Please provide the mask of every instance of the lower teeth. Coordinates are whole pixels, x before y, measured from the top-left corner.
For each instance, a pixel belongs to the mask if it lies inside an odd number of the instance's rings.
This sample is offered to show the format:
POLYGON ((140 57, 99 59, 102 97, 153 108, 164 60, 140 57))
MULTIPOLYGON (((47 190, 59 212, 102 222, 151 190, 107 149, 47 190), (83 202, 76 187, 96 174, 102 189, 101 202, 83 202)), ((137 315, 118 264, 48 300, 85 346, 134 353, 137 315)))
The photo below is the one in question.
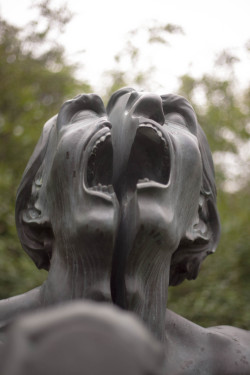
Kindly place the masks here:
MULTIPOLYGON (((97 183, 99 184, 91 187, 89 187, 89 190, 96 191, 106 192, 112 194, 114 192, 113 187, 112 185, 102 185, 101 183, 97 183)), ((140 179, 136 182, 139 183, 144 183, 149 182, 151 181, 147 178, 143 178, 145 179, 140 179)))
POLYGON ((113 193, 113 186, 111 185, 103 185, 99 183, 98 185, 91 187, 88 189, 95 191, 99 191, 104 192, 113 193))

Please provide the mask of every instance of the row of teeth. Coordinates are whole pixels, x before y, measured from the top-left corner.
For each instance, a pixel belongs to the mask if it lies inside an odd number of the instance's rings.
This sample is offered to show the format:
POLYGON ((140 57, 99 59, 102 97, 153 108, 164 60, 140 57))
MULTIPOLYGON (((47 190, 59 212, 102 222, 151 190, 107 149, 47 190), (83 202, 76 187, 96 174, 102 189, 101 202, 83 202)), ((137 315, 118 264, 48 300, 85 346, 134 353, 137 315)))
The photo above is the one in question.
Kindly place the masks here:
MULTIPOLYGON (((104 135, 97 139, 92 149, 90 157, 92 156, 96 156, 96 154, 98 147, 100 144, 100 143, 104 142, 107 138, 111 136, 111 133, 109 132, 105 134, 104 135)), ((98 191, 102 191, 99 186, 95 186, 91 188, 90 189, 98 191)), ((92 172, 91 170, 90 174, 92 178, 94 173, 93 171, 95 163, 93 161, 92 164, 92 172)), ((105 187, 103 188, 107 188, 107 186, 99 184, 98 185, 105 187)), ((107 189, 104 191, 108 191, 107 189)))
POLYGON ((156 132, 159 137, 163 142, 166 148, 167 146, 168 148, 168 143, 167 145, 166 140, 163 135, 161 131, 153 125, 151 124, 145 124, 138 126, 141 127, 148 127, 152 129, 156 132))
MULTIPOLYGON (((90 187, 89 190, 98 191, 106 192, 111 193, 113 193, 114 192, 113 187, 112 185, 107 185, 109 186, 103 185, 100 183, 96 186, 90 187)), ((151 181, 147 178, 143 178, 145 179, 139 179, 137 183, 143 183, 151 181)))
MULTIPOLYGON (((159 137, 167 146, 166 141, 161 131, 157 128, 151 124, 144 124, 139 126, 140 127, 147 127, 151 128, 156 132, 159 137)), ((109 132, 107 133, 98 139, 97 140, 94 145, 92 151, 92 153, 96 153, 97 146, 102 142, 104 142, 107 138, 111 136, 111 133, 109 132)))
POLYGON ((111 136, 111 133, 109 132, 99 138, 95 143, 92 149, 91 155, 93 154, 95 155, 99 144, 103 142, 109 137, 111 136))
MULTIPOLYGON (((107 186, 100 183, 96 186, 90 187, 89 190, 103 192, 112 194, 114 192, 112 184, 107 186)), ((112 135, 110 134, 112 133, 108 132, 97 140, 94 145, 92 150, 91 155, 96 155, 96 152, 99 144, 103 142, 109 137, 112 135)), ((163 136, 162 132, 154 126, 150 124, 142 124, 144 125, 140 125, 140 127, 149 127, 153 129, 157 134, 162 141, 164 142, 164 146, 167 147, 168 145, 166 142, 165 138, 163 136)), ((139 183, 143 183, 151 181, 147 178, 143 178, 145 179, 140 179, 136 182, 139 183)))
POLYGON ((143 178, 145 179, 140 179, 136 182, 139 183, 143 183, 151 181, 147 178, 143 178))
MULTIPOLYGON (((96 154, 96 151, 99 144, 103 142, 109 137, 111 136, 111 133, 109 132, 107 133, 98 139, 97 140, 94 145, 92 150, 91 154, 96 154)), ((147 127, 151 128, 156 132, 160 139, 164 142, 165 146, 167 146, 166 140, 165 139, 161 131, 154 126, 150 124, 144 124, 139 126, 140 127, 147 127)))
POLYGON ((114 192, 113 187, 112 185, 107 185, 109 186, 103 185, 100 183, 96 186, 90 187, 89 190, 103 192, 112 194, 114 192))

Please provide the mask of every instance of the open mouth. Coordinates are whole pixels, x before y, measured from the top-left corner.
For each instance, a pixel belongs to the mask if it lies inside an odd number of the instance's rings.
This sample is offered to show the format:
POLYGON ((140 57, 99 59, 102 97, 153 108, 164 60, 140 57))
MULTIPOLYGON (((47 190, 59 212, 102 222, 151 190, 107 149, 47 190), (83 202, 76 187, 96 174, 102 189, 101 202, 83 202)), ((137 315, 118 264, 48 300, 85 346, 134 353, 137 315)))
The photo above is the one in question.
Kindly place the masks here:
POLYGON ((128 178, 130 182, 130 186, 133 188, 136 184, 146 184, 151 187, 153 182, 161 185, 167 185, 170 178, 170 154, 169 145, 160 130, 151 124, 144 124, 139 126, 135 137, 130 156, 128 166, 128 178))
MULTIPOLYGON (((132 146, 127 168, 127 172, 126 179, 129 187, 135 190, 137 183, 139 186, 166 186, 170 178, 170 151, 168 142, 162 134, 160 130, 151 124, 143 124, 138 127, 134 141, 132 146)), ((87 163, 87 178, 86 185, 88 189, 105 193, 110 195, 114 192, 112 184, 113 160, 113 151, 110 131, 96 140, 93 147, 87 163)))
POLYGON ((109 132, 97 139, 93 147, 87 163, 87 179, 86 184, 88 189, 102 192, 110 194, 113 193, 112 178, 113 156, 113 151, 111 139, 111 133, 109 132))

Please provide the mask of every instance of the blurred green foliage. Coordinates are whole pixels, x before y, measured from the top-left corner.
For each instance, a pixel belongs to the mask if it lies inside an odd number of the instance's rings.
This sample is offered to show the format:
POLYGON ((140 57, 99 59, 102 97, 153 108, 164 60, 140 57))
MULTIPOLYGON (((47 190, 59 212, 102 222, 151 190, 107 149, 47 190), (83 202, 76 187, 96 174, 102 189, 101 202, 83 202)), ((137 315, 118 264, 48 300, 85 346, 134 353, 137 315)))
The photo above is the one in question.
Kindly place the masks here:
POLYGON ((249 226, 250 212, 250 142, 249 138, 250 110, 250 81, 246 89, 239 89, 234 72, 234 64, 239 60, 224 50, 217 60, 214 69, 223 68, 224 73, 228 73, 226 78, 222 79, 215 74, 205 75, 199 79, 186 75, 180 78, 179 93, 189 99, 193 105, 197 114, 199 122, 206 133, 211 149, 214 155, 218 197, 218 209, 220 214, 222 231, 219 245, 215 254, 207 258, 202 266, 197 281, 185 281, 182 285, 170 289, 169 308, 203 326, 222 325, 233 325, 250 330, 250 230, 249 226), (235 169, 235 165, 225 165, 227 155, 236 164, 236 171, 232 172, 232 168, 235 169))
POLYGON ((67 64, 62 46, 54 42, 56 31, 60 32, 69 20, 69 13, 62 9, 52 10, 49 6, 49 0, 37 4, 38 16, 41 22, 33 21, 23 28, 18 28, 11 25, 4 20, 0 18, 0 150, 0 299, 24 292, 41 283, 46 276, 46 272, 38 271, 32 262, 21 248, 16 232, 14 214, 15 194, 25 167, 35 145, 39 137, 44 123, 57 112, 64 101, 82 92, 87 92, 91 89, 88 84, 78 81, 74 78, 75 66, 67 64), (53 31, 53 39, 50 38, 53 31))
MULTIPOLYGON (((188 75, 181 76, 178 93, 188 98, 194 106, 200 123, 206 134, 216 162, 216 172, 218 191, 218 204, 222 225, 221 241, 215 255, 208 257, 202 266, 199 277, 196 281, 185 281, 181 286, 170 288, 169 308, 197 323, 206 326, 228 324, 250 329, 250 236, 249 223, 250 213, 249 164, 249 154, 241 152, 249 143, 250 121, 250 84, 244 90, 238 88, 234 70, 238 58, 225 51, 217 59, 215 69, 228 73, 223 79, 215 74, 205 75, 198 79, 188 75), (238 162, 236 177, 225 163, 226 156, 238 162)), ((39 137, 43 124, 56 113, 65 99, 70 98, 81 92, 90 92, 90 86, 86 83, 77 81, 74 75, 76 67, 68 64, 65 59, 63 47, 54 42, 57 38, 50 39, 51 33, 60 32, 70 19, 69 13, 63 9, 52 9, 48 0, 38 3, 39 18, 43 27, 36 20, 20 30, 0 18, 0 205, 0 299, 24 292, 42 283, 46 276, 46 272, 38 271, 22 249, 16 234, 14 219, 15 193, 25 166, 39 137)), ((116 66, 104 75, 108 78, 105 87, 104 97, 108 98, 113 91, 125 85, 145 86, 150 90, 150 80, 153 69, 150 65, 145 71, 140 66, 140 50, 138 45, 132 44, 137 31, 132 29, 125 47, 115 56, 116 66), (127 72, 123 64, 124 59, 129 60, 131 68, 127 72)), ((168 35, 175 33, 183 33, 181 28, 175 25, 158 25, 154 23, 143 30, 148 44, 159 43, 164 49, 168 44, 168 35)))
POLYGON ((184 33, 181 27, 177 25, 169 23, 166 24, 157 22, 156 20, 152 20, 143 25, 131 30, 127 33, 127 37, 125 43, 114 57, 114 67, 111 69, 103 73, 105 86, 103 94, 104 102, 107 102, 112 93, 124 86, 131 86, 139 89, 146 88, 149 90, 152 86, 152 79, 154 72, 156 69, 150 57, 142 53, 142 51, 149 51, 151 56, 157 55, 157 48, 164 48, 170 46, 170 38, 174 35, 183 35, 184 33))

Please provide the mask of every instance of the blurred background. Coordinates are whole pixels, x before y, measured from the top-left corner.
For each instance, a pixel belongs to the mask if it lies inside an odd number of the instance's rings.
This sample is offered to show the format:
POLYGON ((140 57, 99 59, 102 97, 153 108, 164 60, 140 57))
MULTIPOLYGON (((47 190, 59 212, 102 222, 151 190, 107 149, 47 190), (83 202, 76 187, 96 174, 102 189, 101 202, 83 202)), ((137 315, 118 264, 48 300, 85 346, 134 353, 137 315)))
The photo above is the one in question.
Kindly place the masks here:
POLYGON ((221 241, 215 254, 207 258, 196 281, 187 281, 177 287, 170 288, 169 308, 200 325, 206 326, 228 324, 250 329, 250 167, 250 28, 249 24, 250 4, 249 0, 212 0, 208 3, 197 0, 157 0, 153 2, 138 0, 128 0, 124 3, 112 0, 87 2, 75 0, 65 3, 60 0, 43 0, 39 1, 23 0, 0 0, 0 299, 22 293, 42 283, 47 272, 38 270, 22 249, 16 234, 14 215, 15 194, 23 172, 46 120, 57 113, 64 101, 82 92, 97 92, 106 103, 111 93, 124 85, 161 93, 178 93, 189 99, 207 136, 214 157, 218 194, 218 204, 222 225, 221 241))

